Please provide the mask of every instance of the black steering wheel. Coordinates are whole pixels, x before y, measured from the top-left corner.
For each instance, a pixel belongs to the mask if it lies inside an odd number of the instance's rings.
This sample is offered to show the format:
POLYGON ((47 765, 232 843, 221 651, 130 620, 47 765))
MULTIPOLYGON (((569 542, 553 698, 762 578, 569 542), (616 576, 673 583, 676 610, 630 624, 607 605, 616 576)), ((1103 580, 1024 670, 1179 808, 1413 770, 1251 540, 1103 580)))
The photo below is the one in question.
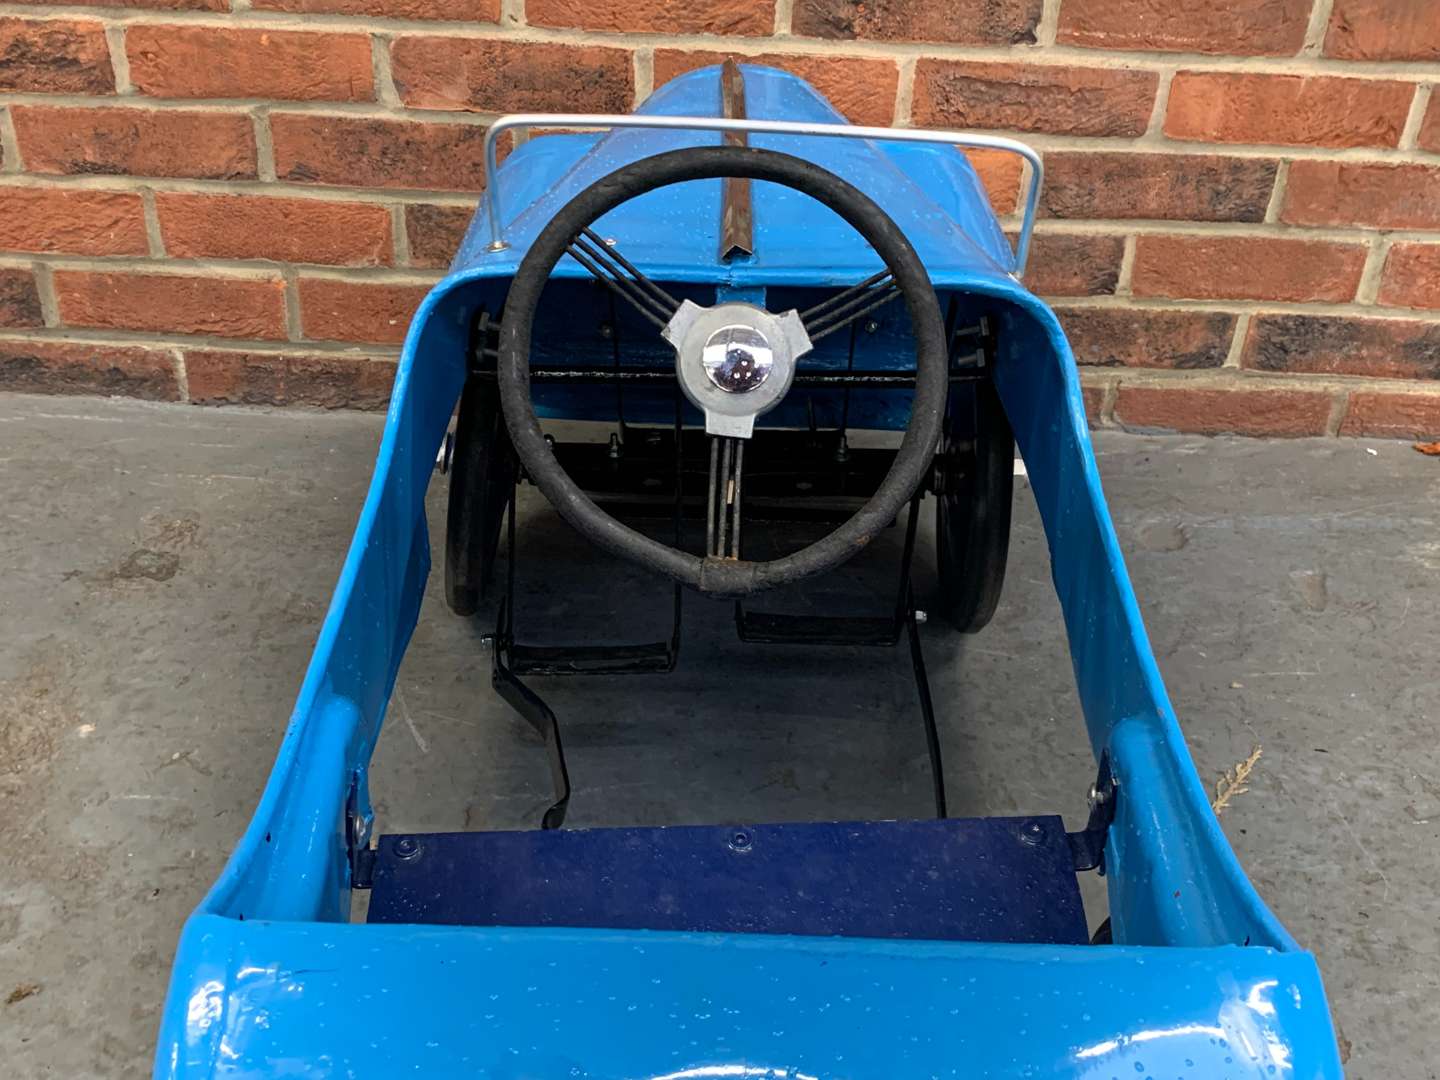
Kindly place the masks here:
POLYGON ((503 415, 516 453, 530 477, 567 521, 596 545, 711 595, 743 596, 823 572, 849 559, 893 521, 928 473, 940 436, 947 395, 947 355, 942 315, 925 268, 897 224, 866 194, 823 168, 790 155, 741 145, 677 149, 625 165, 569 200, 538 235, 514 275, 506 301, 498 349, 497 378, 503 415), (536 306, 555 265, 568 253, 658 327, 677 349, 676 374, 687 397, 704 411, 711 436, 711 525, 704 556, 669 547, 621 523, 596 505, 565 472, 542 433, 530 393, 530 347, 536 306), (846 522, 804 549, 770 561, 740 560, 737 541, 727 548, 724 522, 714 522, 717 474, 723 504, 728 474, 738 478, 744 446, 757 416, 778 404, 793 379, 796 361, 818 339, 898 296, 905 300, 916 343, 916 378, 911 417, 892 465, 872 497, 846 522), (805 312, 774 314, 749 303, 721 303, 709 308, 676 300, 588 227, 619 204, 662 186, 724 176, 769 181, 803 192, 833 210, 870 243, 886 269, 805 312))

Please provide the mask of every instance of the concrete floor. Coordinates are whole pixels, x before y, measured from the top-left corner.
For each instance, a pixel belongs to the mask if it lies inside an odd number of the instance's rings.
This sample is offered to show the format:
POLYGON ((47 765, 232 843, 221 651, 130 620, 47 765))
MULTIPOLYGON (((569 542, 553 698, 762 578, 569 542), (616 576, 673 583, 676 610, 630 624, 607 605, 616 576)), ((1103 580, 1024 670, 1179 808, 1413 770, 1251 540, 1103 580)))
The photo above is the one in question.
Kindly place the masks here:
MULTIPOLYGON (((381 420, 361 415, 198 409, 117 401, 0 396, 0 1003, 0 1056, 7 1078, 145 1076, 176 935, 244 825, 271 763, 365 490, 381 420)), ((1297 937, 1317 952, 1350 1054, 1351 1077, 1431 1077, 1440 984, 1440 752, 1436 746, 1440 464, 1396 443, 1159 438, 1103 433, 1097 440, 1105 483, 1158 655, 1201 773, 1209 781, 1261 744, 1265 750, 1249 788, 1221 818, 1253 880, 1297 937)), ((546 687, 565 725, 575 783, 572 824, 921 815, 927 811, 928 770, 903 653, 792 652, 756 672, 754 651, 733 643, 724 606, 689 603, 684 657, 676 674, 546 687)), ((988 631, 964 640, 932 621, 926 631, 955 813, 1063 811, 1075 827, 1093 767, 1084 744, 1037 517, 1022 485, 1005 598, 988 631)), ((382 830, 533 825, 546 799, 544 752, 492 695, 473 626, 451 616, 432 586, 377 757, 373 786, 382 830)), ((595 564, 547 508, 530 501, 521 522, 532 569, 530 611, 575 637, 619 620, 636 639, 662 630, 665 589, 595 564)), ((872 565, 855 591, 884 600, 872 565)), ((432 522, 442 522, 444 481, 434 484, 432 522)), ((1103 899, 1091 888, 1092 920, 1103 915, 1103 899)))

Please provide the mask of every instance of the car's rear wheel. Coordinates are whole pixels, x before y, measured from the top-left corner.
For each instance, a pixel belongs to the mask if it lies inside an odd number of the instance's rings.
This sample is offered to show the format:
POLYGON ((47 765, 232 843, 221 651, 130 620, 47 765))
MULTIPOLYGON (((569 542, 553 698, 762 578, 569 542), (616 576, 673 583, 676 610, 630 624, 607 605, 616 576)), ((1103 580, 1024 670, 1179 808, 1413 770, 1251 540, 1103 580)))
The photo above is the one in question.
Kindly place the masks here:
POLYGON ((493 379, 472 375, 462 391, 450 467, 445 574, 447 602, 458 615, 472 615, 477 611, 494 575, 501 527, 515 477, 516 461, 501 411, 498 390, 493 379))
POLYGON ((950 397, 940 448, 936 460, 936 542, 939 585, 938 607, 955 629, 968 633, 978 632, 989 622, 997 608, 1002 589, 1008 555, 1014 471, 1014 437, 993 383, 980 382, 954 390, 950 397))

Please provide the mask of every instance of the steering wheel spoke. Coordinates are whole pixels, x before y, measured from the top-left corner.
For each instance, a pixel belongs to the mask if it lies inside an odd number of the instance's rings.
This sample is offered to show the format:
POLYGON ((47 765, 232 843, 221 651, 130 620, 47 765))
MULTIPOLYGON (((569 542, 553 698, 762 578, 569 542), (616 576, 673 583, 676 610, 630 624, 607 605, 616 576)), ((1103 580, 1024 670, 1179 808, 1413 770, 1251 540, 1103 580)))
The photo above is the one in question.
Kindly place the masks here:
POLYGON ((800 316, 810 340, 815 341, 860 319, 902 295, 902 290, 895 284, 891 271, 887 268, 805 311, 800 316))
POLYGON ((707 534, 706 553, 709 558, 739 559, 741 546, 743 459, 746 439, 722 436, 711 436, 710 477, 707 504, 707 534))
POLYGON ((669 323, 680 306, 680 302, 636 267, 614 248, 613 241, 608 241, 587 227, 578 232, 566 250, 572 258, 653 324, 662 329, 669 323))

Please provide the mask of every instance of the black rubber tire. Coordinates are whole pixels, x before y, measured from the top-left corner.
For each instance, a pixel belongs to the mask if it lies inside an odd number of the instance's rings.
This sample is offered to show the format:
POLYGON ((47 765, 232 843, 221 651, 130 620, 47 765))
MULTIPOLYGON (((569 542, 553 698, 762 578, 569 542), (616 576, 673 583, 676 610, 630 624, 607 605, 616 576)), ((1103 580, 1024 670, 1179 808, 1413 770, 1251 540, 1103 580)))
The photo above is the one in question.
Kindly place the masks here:
POLYGON ((980 382, 951 393, 937 466, 942 471, 941 492, 937 495, 935 525, 938 586, 937 606, 954 628, 965 633, 979 632, 993 617, 1001 595, 1008 556, 1014 477, 1014 437, 998 396, 991 382, 980 382))
POLYGON ((504 514, 515 479, 516 460, 500 407, 498 390, 493 380, 469 377, 461 395, 450 468, 446 538, 445 581, 447 603, 457 615, 475 615, 493 578, 504 514))

